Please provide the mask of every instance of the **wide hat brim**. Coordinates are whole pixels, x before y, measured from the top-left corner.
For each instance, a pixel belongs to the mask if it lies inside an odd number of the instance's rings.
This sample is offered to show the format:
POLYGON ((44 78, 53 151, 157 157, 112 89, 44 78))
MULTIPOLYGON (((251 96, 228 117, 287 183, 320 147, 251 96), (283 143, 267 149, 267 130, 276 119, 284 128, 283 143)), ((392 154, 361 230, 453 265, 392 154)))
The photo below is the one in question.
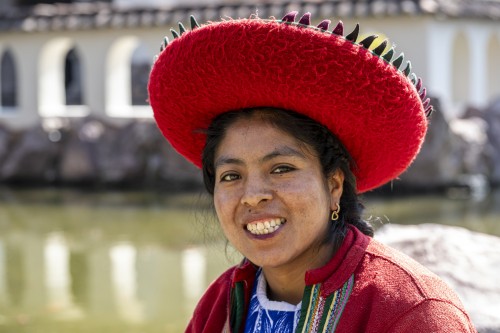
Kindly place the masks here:
POLYGON ((255 18, 222 21, 205 25, 186 32, 171 42, 159 55, 152 69, 148 88, 150 102, 159 128, 175 149, 191 162, 200 167, 205 138, 203 132, 216 116, 229 111, 255 107, 272 107, 292 110, 306 115, 324 125, 341 140, 355 161, 353 168, 357 181, 357 190, 361 193, 375 188, 397 177, 406 170, 420 150, 427 128, 427 118, 419 92, 409 78, 394 66, 364 47, 338 35, 305 26, 255 18))

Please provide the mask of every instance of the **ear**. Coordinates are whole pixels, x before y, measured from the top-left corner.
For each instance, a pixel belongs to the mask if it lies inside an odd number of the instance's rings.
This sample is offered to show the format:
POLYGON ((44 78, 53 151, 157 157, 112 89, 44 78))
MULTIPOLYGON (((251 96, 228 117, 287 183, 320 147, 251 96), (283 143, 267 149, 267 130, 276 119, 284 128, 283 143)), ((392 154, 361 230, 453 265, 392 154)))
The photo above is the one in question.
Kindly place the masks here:
POLYGON ((330 208, 332 211, 336 209, 337 209, 337 203, 340 203, 340 199, 342 195, 343 191, 344 176, 343 172, 339 169, 338 169, 328 176, 328 185, 330 193, 330 208))

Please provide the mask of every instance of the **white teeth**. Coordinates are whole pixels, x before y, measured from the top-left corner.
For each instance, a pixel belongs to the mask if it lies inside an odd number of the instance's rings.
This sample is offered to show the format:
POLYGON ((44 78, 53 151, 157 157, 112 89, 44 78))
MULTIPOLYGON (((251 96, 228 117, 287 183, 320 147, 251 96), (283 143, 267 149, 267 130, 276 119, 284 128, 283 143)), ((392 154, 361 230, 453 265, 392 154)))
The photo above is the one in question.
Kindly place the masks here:
POLYGON ((281 225, 281 224, 285 223, 285 219, 283 218, 275 218, 277 219, 272 219, 267 221, 254 223, 250 224, 247 225, 247 230, 254 234, 260 235, 261 234, 268 234, 273 232, 277 230, 281 225))

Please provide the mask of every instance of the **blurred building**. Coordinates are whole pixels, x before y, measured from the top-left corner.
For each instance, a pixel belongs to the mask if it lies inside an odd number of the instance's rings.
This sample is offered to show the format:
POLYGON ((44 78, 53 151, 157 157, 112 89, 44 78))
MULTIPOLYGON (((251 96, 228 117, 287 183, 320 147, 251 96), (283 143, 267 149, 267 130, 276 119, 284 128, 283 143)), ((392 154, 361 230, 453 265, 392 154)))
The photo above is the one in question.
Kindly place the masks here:
POLYGON ((440 98, 449 118, 460 114, 467 104, 482 108, 494 97, 500 95, 500 1, 432 0, 299 1, 189 0, 111 0, 98 2, 81 0, 40 1, 34 0, 3 0, 0 5, 0 122, 15 127, 27 127, 40 121, 41 117, 79 117, 91 114, 118 121, 132 117, 151 117, 151 111, 147 103, 146 83, 150 66, 164 35, 172 36, 168 29, 182 21, 187 27, 191 13, 201 22, 227 17, 247 17, 257 12, 260 17, 275 16, 279 18, 288 11, 311 12, 316 22, 326 18, 343 19, 347 30, 352 30, 357 22, 361 22, 361 33, 376 33, 396 41, 396 51, 403 50, 411 60, 413 70, 422 77, 431 95, 440 98))

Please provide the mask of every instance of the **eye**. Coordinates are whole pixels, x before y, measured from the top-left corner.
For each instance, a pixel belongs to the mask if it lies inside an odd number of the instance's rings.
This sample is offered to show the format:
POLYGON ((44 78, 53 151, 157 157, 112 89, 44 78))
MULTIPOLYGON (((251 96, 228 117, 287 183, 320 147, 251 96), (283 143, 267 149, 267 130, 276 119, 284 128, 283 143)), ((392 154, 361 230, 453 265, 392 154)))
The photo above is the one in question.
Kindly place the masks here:
POLYGON ((293 171, 296 169, 292 167, 287 165, 280 165, 273 169, 272 173, 275 174, 281 174, 293 171))
POLYGON ((220 181, 223 182, 228 182, 233 181, 241 178, 240 177, 237 173, 227 173, 222 175, 221 174, 220 181))

